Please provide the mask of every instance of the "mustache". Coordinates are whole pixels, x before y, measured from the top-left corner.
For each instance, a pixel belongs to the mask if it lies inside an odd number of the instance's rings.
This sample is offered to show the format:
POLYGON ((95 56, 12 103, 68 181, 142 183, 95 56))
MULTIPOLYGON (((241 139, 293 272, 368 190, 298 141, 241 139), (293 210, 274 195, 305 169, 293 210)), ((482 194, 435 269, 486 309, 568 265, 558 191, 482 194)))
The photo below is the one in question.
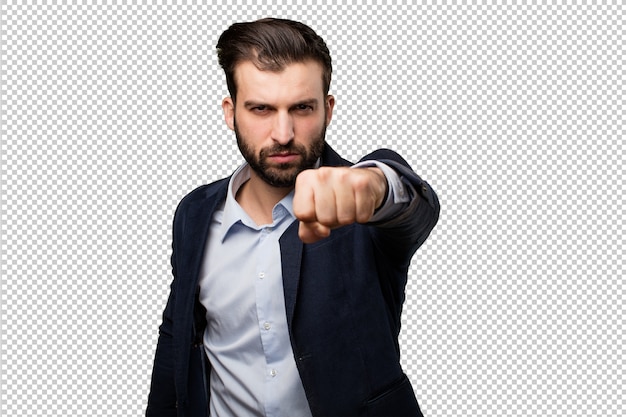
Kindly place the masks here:
POLYGON ((303 145, 299 145, 292 142, 284 145, 277 144, 269 148, 262 149, 259 156, 263 157, 269 155, 289 153, 293 153, 302 155, 306 154, 306 149, 303 145))

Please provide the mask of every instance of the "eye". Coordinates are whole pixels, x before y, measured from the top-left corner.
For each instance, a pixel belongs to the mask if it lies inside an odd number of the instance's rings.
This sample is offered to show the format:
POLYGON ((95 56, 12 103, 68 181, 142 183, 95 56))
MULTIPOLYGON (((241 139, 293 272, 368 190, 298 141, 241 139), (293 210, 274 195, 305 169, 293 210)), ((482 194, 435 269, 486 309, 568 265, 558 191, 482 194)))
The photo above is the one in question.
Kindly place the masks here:
POLYGON ((270 110, 270 108, 266 105, 257 105, 255 106, 249 108, 249 109, 253 114, 260 115, 267 115, 270 110))
POLYGON ((298 104, 295 109, 301 112, 308 112, 313 111, 313 107, 311 105, 305 104, 298 104))

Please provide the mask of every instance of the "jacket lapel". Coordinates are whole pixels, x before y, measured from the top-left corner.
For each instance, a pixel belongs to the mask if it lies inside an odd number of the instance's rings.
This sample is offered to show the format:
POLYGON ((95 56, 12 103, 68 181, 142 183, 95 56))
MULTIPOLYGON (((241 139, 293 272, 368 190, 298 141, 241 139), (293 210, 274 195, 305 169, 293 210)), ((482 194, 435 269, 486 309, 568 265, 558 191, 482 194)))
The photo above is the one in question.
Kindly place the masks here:
POLYGON ((203 257, 209 229, 213 215, 218 205, 225 199, 228 183, 226 180, 222 186, 213 193, 208 193, 205 198, 195 202, 189 209, 185 221, 185 240, 182 244, 184 249, 180 252, 187 256, 182 264, 190 268, 187 272, 193 277, 197 278, 203 257))
MULTIPOLYGON (((182 239, 176 243, 180 249, 176 248, 177 261, 177 276, 179 280, 176 304, 183 317, 192 317, 197 291, 200 270, 213 214, 218 206, 225 198, 228 186, 228 178, 215 188, 212 187, 206 190, 205 195, 190 203, 183 215, 182 224, 183 231, 181 235, 182 239)), ((186 325, 177 327, 181 337, 191 336, 191 322, 186 325)))
POLYGON ((288 327, 291 334, 292 322, 300 277, 300 271, 303 247, 303 243, 298 236, 299 221, 295 220, 283 234, 279 241, 280 245, 284 295, 288 327))

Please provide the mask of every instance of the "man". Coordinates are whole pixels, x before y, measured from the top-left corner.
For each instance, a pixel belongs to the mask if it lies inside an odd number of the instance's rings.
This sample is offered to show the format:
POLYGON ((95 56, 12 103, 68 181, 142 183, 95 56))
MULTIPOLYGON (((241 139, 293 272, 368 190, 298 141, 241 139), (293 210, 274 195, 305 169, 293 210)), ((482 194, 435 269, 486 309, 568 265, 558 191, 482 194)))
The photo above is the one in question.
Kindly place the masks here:
POLYGON ((373 153, 354 166, 340 157, 325 143, 325 130, 331 120, 335 99, 328 94, 331 76, 331 58, 323 40, 302 23, 278 19, 267 19, 233 25, 221 35, 217 45, 219 62, 225 72, 230 95, 222 103, 226 124, 233 130, 246 163, 230 177, 196 189, 182 200, 174 217, 172 266, 174 277, 159 336, 146 415, 277 416, 421 416, 412 387, 399 364, 398 332, 408 269, 412 255, 425 240, 438 219, 439 205, 433 190, 413 172, 399 155, 384 149, 373 153))

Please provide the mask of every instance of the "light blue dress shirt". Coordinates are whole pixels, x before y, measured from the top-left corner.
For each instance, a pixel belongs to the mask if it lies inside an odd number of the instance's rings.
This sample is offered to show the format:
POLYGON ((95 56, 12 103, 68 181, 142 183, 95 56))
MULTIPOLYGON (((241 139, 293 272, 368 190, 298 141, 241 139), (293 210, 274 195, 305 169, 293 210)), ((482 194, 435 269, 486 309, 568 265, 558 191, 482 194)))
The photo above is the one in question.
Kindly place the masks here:
MULTIPOLYGON (((207 326, 204 335, 205 350, 211 364, 209 409, 211 417, 236 416, 312 416, 296 365, 289 337, 284 300, 279 239, 295 218, 292 207, 293 191, 274 206, 271 224, 257 225, 235 200, 236 192, 250 177, 250 167, 245 163, 232 175, 226 200, 213 216, 200 274, 200 301, 206 309, 207 326)), ((378 165, 386 175, 389 185, 389 192, 386 203, 371 220, 378 221, 394 216, 410 199, 411 190, 406 190, 395 171, 378 162, 366 162, 354 167, 378 165)))

